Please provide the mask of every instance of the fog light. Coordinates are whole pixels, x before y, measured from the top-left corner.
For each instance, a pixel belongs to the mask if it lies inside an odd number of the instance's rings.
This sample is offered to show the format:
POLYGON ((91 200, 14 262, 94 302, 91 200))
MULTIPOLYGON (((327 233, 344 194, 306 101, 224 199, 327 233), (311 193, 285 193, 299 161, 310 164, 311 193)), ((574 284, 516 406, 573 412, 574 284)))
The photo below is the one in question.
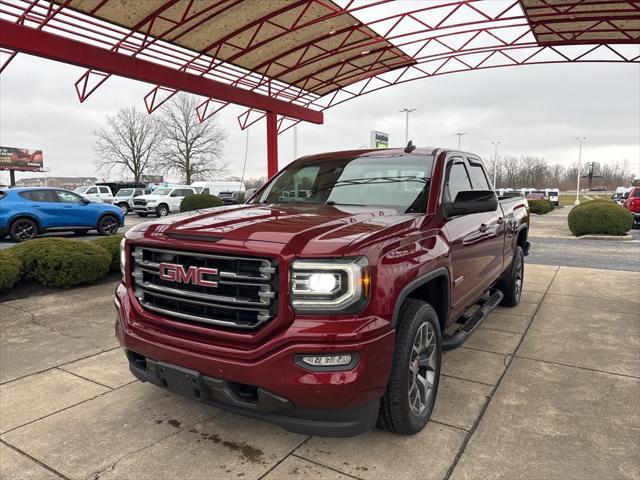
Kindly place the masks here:
POLYGON ((353 369, 359 360, 359 353, 340 353, 342 354, 318 355, 297 355, 295 359, 300 366, 307 369, 316 371, 348 370, 353 369))

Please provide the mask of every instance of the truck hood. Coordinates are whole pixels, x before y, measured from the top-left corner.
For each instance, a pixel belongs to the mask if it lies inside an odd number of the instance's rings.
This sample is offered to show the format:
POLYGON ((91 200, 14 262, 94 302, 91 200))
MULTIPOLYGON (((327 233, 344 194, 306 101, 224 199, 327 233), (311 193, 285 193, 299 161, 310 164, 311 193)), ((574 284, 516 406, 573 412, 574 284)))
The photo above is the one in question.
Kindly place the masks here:
POLYGON ((163 198, 166 198, 166 196, 157 195, 151 194, 147 194, 145 195, 141 195, 134 198, 137 200, 144 200, 148 201, 159 200, 163 198))
POLYGON ((147 229, 175 238, 217 241, 223 239, 266 242, 286 245, 285 249, 293 253, 335 254, 342 251, 353 242, 375 234, 387 229, 400 226, 404 222, 409 224, 416 220, 416 214, 401 214, 396 209, 322 205, 293 205, 283 204, 261 205, 248 205, 244 204, 198 211, 169 217, 149 223, 147 229))

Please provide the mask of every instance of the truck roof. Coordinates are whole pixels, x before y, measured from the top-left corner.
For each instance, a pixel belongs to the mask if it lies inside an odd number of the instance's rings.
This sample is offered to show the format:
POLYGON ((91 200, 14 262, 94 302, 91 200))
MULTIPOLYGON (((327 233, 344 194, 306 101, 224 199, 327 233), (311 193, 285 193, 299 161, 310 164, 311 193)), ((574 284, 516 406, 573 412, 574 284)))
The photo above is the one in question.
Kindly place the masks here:
POLYGON ((359 149, 329 152, 310 155, 299 158, 298 160, 330 160, 351 157, 385 156, 394 155, 423 155, 421 156, 434 155, 438 151, 458 151, 452 149, 428 147, 419 147, 409 153, 404 151, 404 148, 370 149, 359 149))

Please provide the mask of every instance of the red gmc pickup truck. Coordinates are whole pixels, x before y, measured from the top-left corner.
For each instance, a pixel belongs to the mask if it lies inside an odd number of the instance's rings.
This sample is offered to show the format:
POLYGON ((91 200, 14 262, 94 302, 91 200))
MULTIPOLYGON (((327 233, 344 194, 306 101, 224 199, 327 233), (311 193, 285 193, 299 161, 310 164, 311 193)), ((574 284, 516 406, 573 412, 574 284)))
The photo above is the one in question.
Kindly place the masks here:
POLYGON ((132 373, 140 380, 239 413, 277 423, 289 431, 330 436, 355 435, 378 425, 398 434, 415 434, 426 425, 435 403, 441 367, 441 352, 459 347, 498 304, 516 306, 521 296, 529 219, 526 198, 497 199, 479 156, 445 149, 416 149, 411 143, 404 149, 349 151, 310 156, 292 162, 244 204, 190 212, 139 225, 128 232, 121 248, 123 279, 116 292, 116 334, 127 355, 132 373))

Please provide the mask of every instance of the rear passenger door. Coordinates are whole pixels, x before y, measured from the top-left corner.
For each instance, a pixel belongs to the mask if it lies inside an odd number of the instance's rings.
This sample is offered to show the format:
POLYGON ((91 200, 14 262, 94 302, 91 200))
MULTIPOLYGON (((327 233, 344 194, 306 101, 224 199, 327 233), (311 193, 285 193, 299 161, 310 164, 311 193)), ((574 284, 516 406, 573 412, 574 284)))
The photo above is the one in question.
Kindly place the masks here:
POLYGON ((43 189, 24 191, 18 194, 26 200, 28 209, 37 217, 40 224, 43 228, 49 228, 59 226, 60 217, 63 215, 62 206, 58 203, 58 198, 54 190, 43 189))

